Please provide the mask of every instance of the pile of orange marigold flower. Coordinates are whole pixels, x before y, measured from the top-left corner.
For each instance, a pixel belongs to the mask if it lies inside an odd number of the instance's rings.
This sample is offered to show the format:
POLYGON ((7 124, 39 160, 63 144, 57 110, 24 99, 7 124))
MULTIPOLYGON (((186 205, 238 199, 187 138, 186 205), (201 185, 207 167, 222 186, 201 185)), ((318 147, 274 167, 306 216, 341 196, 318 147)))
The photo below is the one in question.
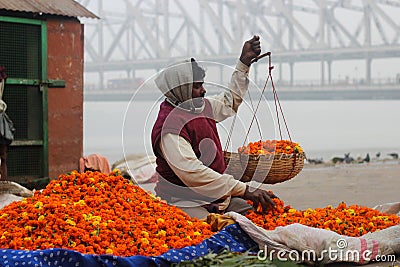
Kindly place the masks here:
POLYGON ((288 206, 284 206, 284 201, 276 198, 272 200, 276 203, 276 208, 270 210, 265 214, 258 213, 261 211, 259 206, 256 212, 252 211, 245 216, 257 225, 267 230, 272 230, 279 226, 286 226, 294 223, 298 223, 312 227, 330 230, 342 235, 357 237, 369 232, 373 232, 387 228, 396 225, 400 223, 400 218, 396 215, 387 215, 371 208, 354 205, 348 206, 342 202, 335 208, 328 206, 324 208, 308 209, 303 211, 299 211, 288 206))
POLYGON ((250 142, 247 146, 243 146, 238 148, 238 153, 245 154, 255 155, 268 154, 278 154, 282 153, 284 154, 303 153, 303 150, 298 143, 292 142, 289 140, 267 140, 265 141, 250 142))
POLYGON ((213 234, 208 224, 190 217, 180 209, 170 205, 148 193, 121 176, 116 172, 109 174, 94 172, 79 173, 75 171, 69 174, 60 176, 58 180, 52 180, 42 192, 36 191, 33 196, 18 202, 14 202, 0 210, 0 248, 4 248, 34 250, 58 247, 75 250, 82 253, 99 254, 110 254, 122 256, 139 255, 159 255, 171 248, 180 248, 199 243, 213 234))

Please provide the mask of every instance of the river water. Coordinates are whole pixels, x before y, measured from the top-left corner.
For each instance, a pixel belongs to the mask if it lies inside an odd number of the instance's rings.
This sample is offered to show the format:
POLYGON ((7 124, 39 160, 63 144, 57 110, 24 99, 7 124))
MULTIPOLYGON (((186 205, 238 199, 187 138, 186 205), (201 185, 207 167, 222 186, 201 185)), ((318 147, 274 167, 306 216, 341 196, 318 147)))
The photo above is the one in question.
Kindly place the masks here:
MULTIPOLYGON (((368 152, 372 159, 380 152, 380 158, 391 158, 386 154, 400 151, 400 127, 399 123, 400 105, 400 100, 328 100, 294 101, 280 101, 281 106, 289 131, 291 139, 302 146, 308 158, 328 160, 335 156, 342 156, 347 152, 354 158, 360 157, 364 158, 368 152)), ((121 158, 126 154, 151 153, 150 133, 158 111, 160 100, 148 101, 132 99, 124 102, 102 102, 90 101, 84 102, 84 154, 99 153, 107 157, 111 163, 121 158)), ((227 150, 236 151, 238 147, 251 141, 281 138, 279 127, 280 126, 283 139, 289 139, 283 118, 278 111, 279 125, 274 102, 262 100, 256 113, 256 118, 251 125, 254 114, 251 107, 257 106, 257 101, 246 101, 240 107, 227 150)), ((226 145, 229 130, 233 122, 231 118, 218 125, 222 146, 226 145)))

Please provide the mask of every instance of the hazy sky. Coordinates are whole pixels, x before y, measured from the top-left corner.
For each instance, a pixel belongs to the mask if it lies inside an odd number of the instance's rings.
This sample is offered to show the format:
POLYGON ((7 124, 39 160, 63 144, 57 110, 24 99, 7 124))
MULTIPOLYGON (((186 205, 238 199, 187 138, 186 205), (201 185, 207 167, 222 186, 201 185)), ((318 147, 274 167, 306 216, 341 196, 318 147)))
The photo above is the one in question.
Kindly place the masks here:
MULTIPOLYGON (((399 33, 395 31, 383 14, 387 14, 395 23, 399 24, 398 16, 400 8, 380 4, 376 6, 383 12, 373 12, 371 19, 372 44, 382 44, 382 36, 379 32, 379 28, 383 31, 391 43, 397 35, 396 45, 400 46, 399 33)), ((358 80, 366 77, 366 65, 365 60, 342 60, 332 62, 332 80, 343 80, 347 77, 351 80, 358 80)), ((99 1, 90 0, 86 6, 101 17, 105 17, 111 21, 123 21, 126 7, 124 0, 103 1, 103 12, 99 10, 99 1)), ((376 80, 395 79, 400 73, 400 57, 387 59, 374 59, 372 63, 372 78, 376 80)), ((256 29, 265 25, 253 25, 254 21, 249 17, 244 24, 236 25, 234 20, 225 11, 222 20, 225 27, 229 30, 242 26, 243 36, 238 43, 226 48, 230 52, 239 54, 242 43, 253 33, 259 33, 256 29)), ((209 36, 208 41, 212 44, 218 45, 218 37, 214 30, 214 21, 201 22, 199 18, 200 8, 199 1, 193 0, 180 1, 189 14, 194 14, 191 18, 209 36)), ((321 75, 320 70, 321 62, 307 62, 295 64, 294 78, 296 82, 318 81, 321 75)), ((351 34, 362 24, 362 12, 341 8, 336 8, 334 16, 351 34)), ((294 16, 306 30, 312 33, 317 32, 320 18, 319 14, 314 14, 301 11, 295 11, 294 16)), ((260 33, 261 40, 264 51, 273 51, 279 49, 270 35, 260 33)), ((289 64, 275 64, 274 74, 279 77, 282 72, 282 79, 289 80, 289 64)), ((310 8, 318 11, 317 4, 324 1, 298 0, 292 2, 305 9, 310 8)), ((161 7, 164 1, 149 1, 142 1, 140 6, 145 14, 146 9, 153 12, 152 8, 161 7)), ((195 37, 196 42, 193 46, 195 50, 192 56, 201 58, 200 51, 204 51, 204 45, 195 37)), ((348 0, 343 2, 346 6, 363 7, 362 0, 348 0)), ((180 12, 175 1, 169 1, 169 9, 171 14, 176 14, 180 12)), ((136 76, 147 78, 153 74, 155 70, 137 71, 136 76)), ((86 26, 86 38, 94 28, 92 23, 98 23, 98 20, 89 20, 86 26)), ((121 78, 127 75, 122 72, 106 73, 106 78, 121 78)), ((174 19, 170 19, 170 34, 173 35, 174 31, 178 31, 179 21, 175 26, 174 19)), ((250 8, 257 12, 276 12, 272 6, 265 10, 256 6, 250 8)), ((239 3, 247 6, 251 5, 251 1, 231 1, 232 5, 239 3)), ((106 39, 110 44, 113 40, 112 35, 105 31, 106 39)), ((278 25, 273 17, 268 17, 270 25, 278 25)), ((119 60, 116 46, 112 60, 119 60)), ((361 44, 364 37, 363 31, 357 38, 361 44)), ((332 46, 338 45, 338 39, 331 40, 332 46)), ((115 23, 113 30, 117 32, 119 26, 115 23)), ((285 26, 282 30, 282 34, 288 33, 285 26)), ((86 73, 86 77, 96 76, 96 74, 90 74, 86 73)), ((179 45, 187 50, 185 43, 179 45)), ((121 38, 122 45, 125 45, 125 39, 121 38)), ((342 36, 343 40, 347 41, 348 37, 342 36)), ((259 66, 260 72, 265 67, 259 66)), ((132 0, 131 4, 140 2, 132 0)), ((162 21, 159 28, 163 29, 162 21)), ((302 44, 308 45, 303 39, 302 44)), ((215 3, 212 8, 217 8, 215 3)), ((270 1, 262 1, 267 4, 270 1)), ((234 12, 241 9, 237 8, 234 12)), ((327 73, 324 78, 327 79, 327 73)), ((95 41, 92 45, 96 45, 95 41)))

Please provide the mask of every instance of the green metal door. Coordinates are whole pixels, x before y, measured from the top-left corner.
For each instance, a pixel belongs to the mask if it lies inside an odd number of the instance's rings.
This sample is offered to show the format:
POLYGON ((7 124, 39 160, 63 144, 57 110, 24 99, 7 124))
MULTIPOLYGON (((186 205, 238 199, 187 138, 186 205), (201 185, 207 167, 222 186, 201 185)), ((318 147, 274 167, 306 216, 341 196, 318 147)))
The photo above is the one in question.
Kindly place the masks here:
POLYGON ((12 120, 16 129, 15 139, 9 148, 7 161, 8 171, 8 179, 26 185, 48 178, 47 105, 47 84, 41 81, 47 81, 47 34, 45 21, 11 17, 0 16, 0 64, 5 66, 8 77, 4 91, 3 98, 8 107, 6 112, 12 120))

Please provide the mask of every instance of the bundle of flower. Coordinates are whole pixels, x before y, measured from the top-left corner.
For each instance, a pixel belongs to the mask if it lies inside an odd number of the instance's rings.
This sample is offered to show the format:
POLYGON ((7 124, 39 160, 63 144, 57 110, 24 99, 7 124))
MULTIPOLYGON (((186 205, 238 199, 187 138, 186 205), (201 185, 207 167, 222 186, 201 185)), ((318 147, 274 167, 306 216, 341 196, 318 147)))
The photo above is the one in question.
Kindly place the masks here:
POLYGON ((342 235, 357 237, 369 232, 373 232, 387 228, 396 225, 400 223, 400 218, 396 215, 387 215, 371 208, 355 205, 347 206, 343 201, 335 208, 328 206, 324 208, 309 209, 302 211, 294 209, 289 206, 285 206, 283 201, 279 199, 272 199, 276 204, 276 208, 270 210, 265 214, 261 214, 260 206, 256 211, 249 212, 246 216, 257 225, 267 230, 271 230, 279 226, 286 226, 294 223, 298 223, 312 227, 330 230, 342 235))
POLYGON ((305 155, 301 146, 297 143, 287 140, 271 140, 251 142, 246 146, 238 147, 238 153, 226 153, 225 157, 225 161, 229 171, 236 177, 238 177, 237 173, 240 173, 239 180, 246 182, 253 180, 264 183, 273 184, 283 182, 293 178, 301 171, 304 165, 305 155))
POLYGON ((186 246, 195 245, 212 235, 210 226, 206 223, 190 217, 177 207, 171 206, 162 200, 134 185, 128 180, 123 178, 118 171, 108 174, 93 172, 79 173, 75 171, 69 174, 62 175, 56 180, 51 181, 42 192, 35 192, 34 196, 12 203, 0 210, 0 247, 13 249, 34 250, 50 248, 64 248, 90 254, 111 254, 121 256, 143 255, 148 256, 160 255, 171 248, 181 248, 186 246))
POLYGON ((242 154, 257 155, 279 154, 282 153, 284 154, 303 153, 303 150, 298 143, 293 142, 289 140, 271 140, 261 141, 254 142, 250 142, 247 146, 243 146, 238 148, 238 152, 242 154))

